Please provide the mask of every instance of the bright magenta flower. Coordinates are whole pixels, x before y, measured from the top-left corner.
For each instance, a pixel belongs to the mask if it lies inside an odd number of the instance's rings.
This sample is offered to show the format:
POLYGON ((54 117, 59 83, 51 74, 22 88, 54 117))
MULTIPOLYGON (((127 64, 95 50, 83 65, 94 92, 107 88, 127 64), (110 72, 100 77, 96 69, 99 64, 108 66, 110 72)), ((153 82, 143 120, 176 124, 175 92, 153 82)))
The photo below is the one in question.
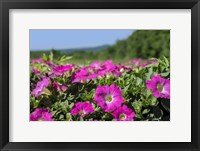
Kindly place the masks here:
POLYGON ((41 95, 45 88, 49 85, 50 79, 48 78, 44 78, 43 80, 38 82, 35 89, 33 91, 34 96, 36 97, 40 95, 41 95))
POLYGON ((32 63, 43 63, 43 59, 42 58, 38 58, 40 59, 31 60, 32 63))
POLYGON ((93 62, 89 67, 93 69, 96 69, 97 70, 101 68, 101 62, 93 62))
POLYGON ((53 121, 52 114, 50 111, 49 113, 47 109, 40 108, 36 108, 38 109, 34 109, 36 110, 30 114, 30 121, 53 121))
POLYGON ((116 67, 116 65, 112 63, 112 60, 108 60, 106 61, 102 64, 100 69, 98 70, 98 74, 101 76, 103 76, 107 74, 108 73, 112 73, 116 76, 118 76, 122 74, 118 71, 119 72, 115 71, 116 67))
POLYGON ((36 75, 40 75, 40 71, 35 68, 32 68, 32 73, 34 73, 36 75))
POLYGON ((94 108, 93 108, 92 104, 91 104, 87 102, 79 102, 75 104, 72 109, 71 112, 72 115, 78 115, 83 117, 89 114, 89 113, 93 113, 94 112, 94 108))
POLYGON ((54 67, 56 65, 51 61, 47 61, 43 63, 51 67, 54 67))
POLYGON ((124 71, 128 71, 126 72, 133 70, 133 68, 125 65, 118 65, 117 67, 117 71, 123 72, 124 71))
POLYGON ((98 75, 94 73, 95 72, 88 70, 90 69, 82 68, 81 69, 76 72, 76 73, 72 75, 72 83, 77 82, 81 82, 85 81, 89 79, 90 80, 91 79, 95 79, 98 75))
POLYGON ((157 64, 159 63, 155 60, 149 60, 145 62, 146 63, 141 64, 142 69, 143 68, 149 65, 153 64, 157 64))
POLYGON ((71 71, 73 66, 75 65, 64 65, 66 66, 61 65, 59 66, 57 66, 53 68, 53 71, 55 75, 61 75, 67 72, 67 71, 71 71))
POLYGON ((95 92, 95 96, 94 99, 97 104, 106 112, 110 112, 121 106, 121 105, 124 101, 124 99, 122 95, 122 92, 119 87, 114 84, 113 84, 109 86, 98 86, 95 92))
POLYGON ((170 99, 170 80, 162 78, 159 73, 158 75, 154 76, 153 75, 151 80, 146 80, 146 87, 151 90, 152 90, 153 95, 157 98, 165 98, 170 99))
POLYGON ((66 91, 67 89, 67 87, 63 85, 59 84, 55 81, 52 83, 53 88, 57 90, 58 91, 66 91))
POLYGON ((137 65, 143 60, 141 58, 137 58, 137 59, 131 61, 131 64, 136 64, 137 65))
POLYGON ((116 109, 112 114, 114 117, 116 121, 133 121, 134 119, 135 114, 133 110, 129 109, 126 105, 123 105, 123 106, 116 109))
POLYGON ((121 74, 120 70, 119 69, 116 65, 112 63, 112 60, 108 60, 103 63, 98 62, 94 62, 89 66, 88 66, 81 68, 72 75, 72 80, 73 84, 75 82, 83 82, 87 80, 95 79, 100 76, 104 76, 108 74, 111 74, 115 76, 120 76, 121 74))

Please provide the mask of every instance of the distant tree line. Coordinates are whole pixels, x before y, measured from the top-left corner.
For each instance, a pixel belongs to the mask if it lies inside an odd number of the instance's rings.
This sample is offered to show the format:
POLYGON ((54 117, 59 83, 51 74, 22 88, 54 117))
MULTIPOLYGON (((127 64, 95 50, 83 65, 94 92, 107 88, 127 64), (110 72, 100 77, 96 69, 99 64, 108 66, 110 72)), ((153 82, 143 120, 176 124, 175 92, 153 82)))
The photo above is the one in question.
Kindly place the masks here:
MULTIPOLYGON (((89 59, 90 60, 100 60, 113 59, 120 60, 118 59, 130 60, 136 58, 141 58, 145 59, 154 57, 159 58, 164 56, 169 57, 170 55, 170 31, 168 30, 140 30, 133 32, 127 39, 123 40, 119 40, 113 45, 101 51, 79 51, 67 53, 65 53, 65 55, 73 56, 73 59, 85 60, 89 59)), ((42 51, 36 52, 31 51, 31 59, 40 58, 45 52, 45 54, 49 54, 49 52, 42 51)), ((61 57, 64 53, 57 50, 52 50, 53 53, 55 58, 60 57, 61 57)))
POLYGON ((126 57, 127 59, 132 58, 143 58, 145 59, 153 57, 159 58, 163 56, 169 57, 170 55, 170 31, 168 30, 140 30, 136 31, 130 36, 125 40, 120 40, 116 42, 116 44, 108 48, 108 49, 107 53, 117 58, 118 57, 126 57))

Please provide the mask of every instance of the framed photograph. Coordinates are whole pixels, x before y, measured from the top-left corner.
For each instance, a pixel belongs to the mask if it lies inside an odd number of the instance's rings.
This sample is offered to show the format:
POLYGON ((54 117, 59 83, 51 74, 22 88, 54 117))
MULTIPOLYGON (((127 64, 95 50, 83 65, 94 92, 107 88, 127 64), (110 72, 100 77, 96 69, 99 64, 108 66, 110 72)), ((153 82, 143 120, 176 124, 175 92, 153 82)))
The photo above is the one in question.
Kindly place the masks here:
POLYGON ((94 1, 88 0, 73 1, 67 0, 0 0, 0 31, 1 35, 0 44, 0 81, 0 92, 1 150, 115 150, 171 150, 200 150, 200 144, 199 140, 200 134, 199 125, 200 109, 198 92, 199 88, 199 45, 200 27, 199 20, 200 4, 198 0, 177 0, 173 1, 167 0, 162 1, 112 0, 105 1, 101 0, 94 1))

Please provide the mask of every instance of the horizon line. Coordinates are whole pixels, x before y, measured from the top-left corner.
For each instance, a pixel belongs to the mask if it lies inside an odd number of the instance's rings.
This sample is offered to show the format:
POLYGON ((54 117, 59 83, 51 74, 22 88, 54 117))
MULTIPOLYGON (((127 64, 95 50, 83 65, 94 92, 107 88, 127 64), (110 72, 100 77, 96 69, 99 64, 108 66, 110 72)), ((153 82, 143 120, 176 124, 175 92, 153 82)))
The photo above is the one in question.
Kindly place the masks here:
POLYGON ((105 46, 109 46, 107 47, 115 45, 113 44, 102 44, 104 45, 90 46, 77 47, 71 48, 56 48, 42 49, 32 50, 29 48, 30 51, 49 51, 54 50, 59 51, 68 49, 67 50, 73 49, 71 50, 76 49, 82 49, 91 48, 105 46))

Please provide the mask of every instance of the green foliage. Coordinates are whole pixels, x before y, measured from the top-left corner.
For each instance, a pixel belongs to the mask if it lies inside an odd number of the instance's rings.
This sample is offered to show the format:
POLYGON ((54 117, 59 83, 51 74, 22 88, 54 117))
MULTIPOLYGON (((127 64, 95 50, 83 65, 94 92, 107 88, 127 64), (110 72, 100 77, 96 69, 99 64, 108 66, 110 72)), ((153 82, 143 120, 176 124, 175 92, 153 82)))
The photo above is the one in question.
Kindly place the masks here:
POLYGON ((170 31, 168 30, 139 30, 132 34, 127 40, 127 48, 128 56, 134 57, 149 58, 153 57, 160 58, 164 56, 169 57, 170 51, 170 31), (134 51, 135 51, 135 53, 131 53, 134 51))
MULTIPOLYGON (((88 80, 82 83, 72 83, 72 76, 80 67, 76 65, 75 69, 61 76, 54 77, 50 77, 51 83, 44 91, 40 96, 34 97, 32 93, 30 95, 30 109, 32 113, 36 108, 48 108, 52 112, 54 120, 63 121, 81 120, 88 121, 93 120, 108 121, 113 120, 112 114, 106 113, 96 104, 94 100, 95 92, 96 88, 100 85, 109 85, 114 84, 118 86, 122 90, 122 94, 125 100, 124 104, 125 104, 131 109, 135 112, 135 120, 150 121, 170 120, 170 100, 161 98, 155 98, 150 90, 146 89, 146 80, 151 79, 153 75, 161 74, 162 78, 170 79, 170 62, 168 58, 164 57, 161 59, 150 59, 158 62, 155 64, 150 64, 145 67, 136 67, 133 65, 133 70, 127 71, 123 70, 121 76, 114 76, 113 74, 109 74, 92 80, 88 80), (89 102, 94 106, 95 112, 85 117, 72 116, 70 112, 73 106, 77 102, 85 102, 85 101, 89 102), (67 89, 63 91, 58 91, 53 88, 52 84, 55 80, 58 83, 67 87, 67 89)), ((30 78, 31 85, 34 86, 30 88, 32 92, 36 85, 41 79, 42 75, 43 76, 51 75, 52 71, 51 67, 45 64, 41 63, 31 63, 31 68, 35 68, 41 72, 40 76, 31 73, 30 78)), ((49 55, 44 55, 43 60, 48 61, 53 60, 54 54, 50 53, 49 55)), ((68 57, 61 57, 55 61, 55 64, 62 64, 63 60, 67 60, 71 58, 68 57)))

